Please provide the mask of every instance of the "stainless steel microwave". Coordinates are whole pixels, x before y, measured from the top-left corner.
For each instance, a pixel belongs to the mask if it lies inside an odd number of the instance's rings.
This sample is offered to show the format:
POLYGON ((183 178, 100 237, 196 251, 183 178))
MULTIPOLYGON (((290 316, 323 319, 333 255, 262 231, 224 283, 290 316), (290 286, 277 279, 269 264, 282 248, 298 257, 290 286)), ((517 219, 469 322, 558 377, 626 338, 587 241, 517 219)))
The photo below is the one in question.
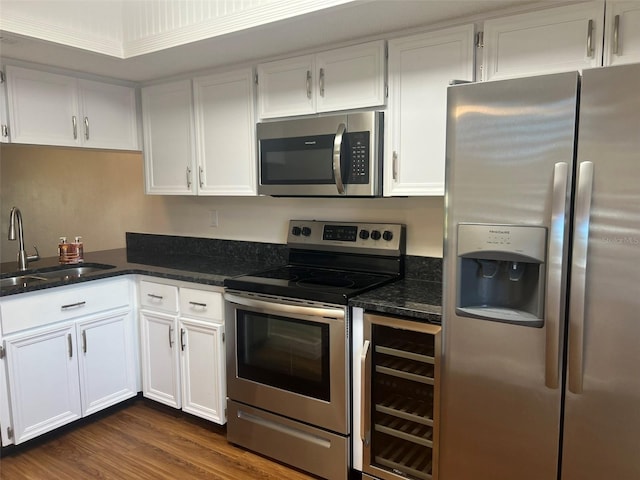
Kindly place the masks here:
POLYGON ((274 196, 333 196, 368 197, 382 196, 382 168, 383 112, 370 111, 357 113, 258 123, 257 128, 259 173, 258 194, 274 196))

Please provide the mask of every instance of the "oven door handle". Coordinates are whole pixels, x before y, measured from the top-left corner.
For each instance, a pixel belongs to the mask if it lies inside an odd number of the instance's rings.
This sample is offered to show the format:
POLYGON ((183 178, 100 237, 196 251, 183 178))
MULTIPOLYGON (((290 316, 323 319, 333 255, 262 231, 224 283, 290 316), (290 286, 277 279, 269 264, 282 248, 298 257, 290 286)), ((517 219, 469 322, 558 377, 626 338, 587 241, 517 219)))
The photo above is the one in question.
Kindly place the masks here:
POLYGON ((270 302, 248 298, 228 293, 224 293, 224 297, 227 301, 244 306, 262 309, 271 312, 293 315, 303 315, 317 317, 324 317, 333 318, 341 320, 345 319, 345 313, 344 309, 336 308, 326 308, 284 304, 270 302))

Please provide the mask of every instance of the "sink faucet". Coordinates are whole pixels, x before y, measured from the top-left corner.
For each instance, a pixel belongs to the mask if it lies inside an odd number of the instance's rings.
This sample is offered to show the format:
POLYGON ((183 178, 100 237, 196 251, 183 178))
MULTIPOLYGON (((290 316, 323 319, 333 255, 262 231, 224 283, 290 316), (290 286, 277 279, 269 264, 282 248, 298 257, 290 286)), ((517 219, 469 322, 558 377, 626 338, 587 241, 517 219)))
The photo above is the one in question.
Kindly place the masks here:
POLYGON ((34 247, 36 251, 35 255, 28 255, 25 250, 24 242, 23 225, 22 216, 20 211, 17 207, 13 207, 10 212, 10 220, 9 225, 8 240, 16 240, 16 222, 17 224, 17 236, 19 243, 19 249, 17 257, 18 267, 19 272, 27 269, 28 263, 30 261, 36 261, 40 259, 39 253, 36 247, 34 247))

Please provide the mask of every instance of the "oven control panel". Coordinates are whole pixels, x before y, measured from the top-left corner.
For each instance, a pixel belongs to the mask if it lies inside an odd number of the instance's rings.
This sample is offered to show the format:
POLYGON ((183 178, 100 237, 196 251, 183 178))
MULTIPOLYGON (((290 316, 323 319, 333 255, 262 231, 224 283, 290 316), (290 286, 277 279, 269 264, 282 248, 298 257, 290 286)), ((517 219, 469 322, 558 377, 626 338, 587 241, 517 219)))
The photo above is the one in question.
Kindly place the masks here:
POLYGON ((340 222, 300 220, 290 220, 287 242, 288 246, 293 248, 322 249, 345 251, 356 251, 364 253, 405 254, 405 226, 401 224, 340 222))

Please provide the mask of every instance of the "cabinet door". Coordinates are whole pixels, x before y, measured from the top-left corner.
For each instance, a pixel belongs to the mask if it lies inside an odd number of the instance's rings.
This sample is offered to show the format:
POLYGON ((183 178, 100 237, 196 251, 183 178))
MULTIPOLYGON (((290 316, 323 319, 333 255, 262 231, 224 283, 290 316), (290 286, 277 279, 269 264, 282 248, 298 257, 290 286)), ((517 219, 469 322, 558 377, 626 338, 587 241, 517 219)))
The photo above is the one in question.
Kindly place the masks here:
POLYGON ((154 194, 194 195, 197 187, 194 182, 195 148, 191 84, 190 79, 165 84, 146 87, 142 89, 142 103, 144 138, 146 193, 154 194))
POLYGON ((75 78, 11 66, 6 66, 9 109, 9 121, 12 130, 11 135, 12 142, 17 143, 40 144, 68 146, 77 146, 81 144, 78 113, 77 82, 75 78))
POLYGON ((317 112, 324 112, 385 105, 385 47, 384 40, 370 43, 319 53, 316 58, 316 76, 317 112))
POLYGON ((316 109, 316 102, 314 78, 314 58, 312 54, 258 65, 258 102, 260 118, 282 117, 315 113, 316 109))
POLYGON ((252 70, 248 68, 242 70, 195 78, 193 82, 196 126, 198 177, 198 194, 203 195, 256 195, 255 125, 254 112, 253 77, 252 70))
POLYGON ((181 408, 180 388, 179 349, 176 317, 164 315, 159 313, 142 311, 140 315, 142 335, 141 341, 142 347, 142 364, 143 396, 176 408, 181 408))
POLYGON ((133 336, 133 320, 131 310, 127 309, 78 322, 77 327, 81 394, 83 417, 137 395, 135 375, 135 354, 133 336))
POLYGON ((4 72, 4 68, 0 65, 0 143, 5 143, 9 142, 9 127, 7 113, 6 90, 6 77, 4 72))
POLYGON ((492 80, 584 69, 601 66, 604 16, 604 1, 597 1, 553 8, 486 21, 484 25, 483 80, 492 80))
POLYGON ((180 332, 180 338, 182 361, 182 385, 183 403, 182 407, 184 411, 213 421, 220 424, 226 423, 225 408, 226 404, 225 359, 223 340, 224 326, 208 324, 200 321, 181 319, 180 332))
POLYGON ((396 39, 389 42, 389 83, 390 91, 386 121, 385 182, 384 191, 386 196, 444 195, 447 89, 451 80, 474 80, 474 26, 470 25, 446 30, 396 39))
POLYGON ((85 80, 78 80, 79 89, 80 109, 82 113, 81 124, 81 133, 83 140, 83 146, 93 148, 134 150, 138 149, 138 137, 136 113, 135 90, 128 87, 85 80))
POLYGON ((66 324, 55 328, 41 329, 33 333, 18 335, 6 340, 8 377, 11 388, 10 395, 12 411, 15 445, 71 422, 81 417, 81 407, 78 374, 78 357, 74 324, 66 324))
POLYGON ((608 1, 606 11, 605 47, 604 48, 604 65, 614 65, 640 62, 640 2, 636 1, 608 1))

